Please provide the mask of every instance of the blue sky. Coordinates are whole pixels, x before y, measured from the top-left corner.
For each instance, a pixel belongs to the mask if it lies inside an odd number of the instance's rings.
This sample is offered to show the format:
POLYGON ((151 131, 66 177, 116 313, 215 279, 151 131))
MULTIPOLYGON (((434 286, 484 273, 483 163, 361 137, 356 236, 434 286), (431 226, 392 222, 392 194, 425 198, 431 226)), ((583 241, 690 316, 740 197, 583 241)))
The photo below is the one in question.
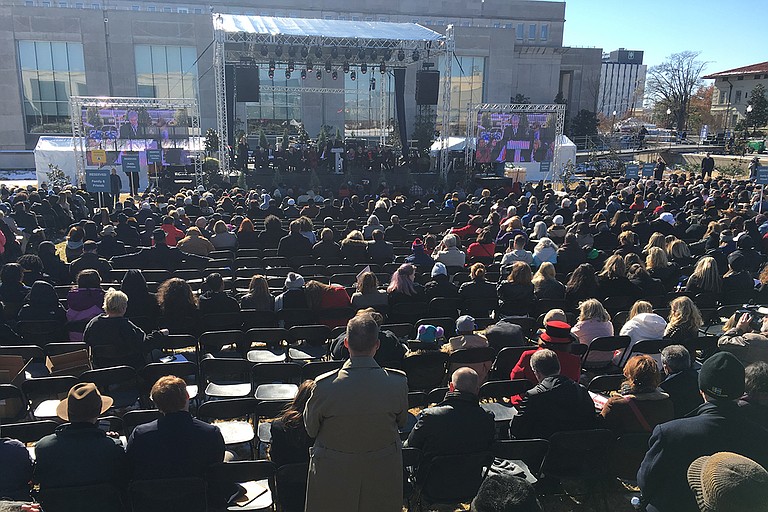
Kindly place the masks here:
POLYGON ((645 51, 644 63, 650 66, 662 62, 667 55, 686 50, 701 51, 700 59, 709 62, 704 73, 712 73, 768 60, 768 33, 765 29, 768 18, 768 0, 732 0, 728 2, 708 0, 566 0, 565 46, 600 47, 607 51, 623 48, 645 51))

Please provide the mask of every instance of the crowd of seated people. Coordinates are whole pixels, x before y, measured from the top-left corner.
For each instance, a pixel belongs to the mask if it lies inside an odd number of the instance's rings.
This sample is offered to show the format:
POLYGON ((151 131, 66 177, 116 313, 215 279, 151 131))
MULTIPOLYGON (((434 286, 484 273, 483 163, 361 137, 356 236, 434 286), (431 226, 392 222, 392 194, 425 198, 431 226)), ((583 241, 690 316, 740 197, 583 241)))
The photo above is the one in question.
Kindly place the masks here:
MULTIPOLYGON (((532 388, 508 399, 521 412, 505 433, 516 438, 546 438, 565 430, 606 428, 615 434, 646 433, 661 447, 663 427, 743 398, 737 405, 765 428, 759 367, 768 358, 768 313, 758 307, 767 302, 768 272, 764 265, 768 241, 768 217, 759 211, 759 188, 750 182, 701 180, 693 176, 673 175, 660 182, 598 179, 580 183, 565 196, 542 183, 509 190, 458 191, 441 196, 416 197, 409 191, 322 190, 320 194, 294 190, 193 189, 168 196, 150 193, 123 201, 113 210, 94 208, 93 198, 81 191, 61 192, 0 188, 3 230, 16 230, 32 216, 53 240, 26 244, 24 255, 6 238, 0 280, 2 319, 0 346, 9 348, 68 341, 86 343, 92 368, 127 366, 138 370, 163 358, 162 341, 171 335, 188 334, 199 340, 206 332, 321 326, 326 329, 324 362, 349 360, 344 327, 359 312, 371 316, 379 326, 376 364, 407 370, 430 358, 442 372, 433 387, 445 385, 461 368, 472 368, 479 385, 492 380, 527 380, 532 388), (719 352, 732 356, 710 371, 718 375, 741 364, 753 378, 744 396, 698 388, 697 372, 719 352), (624 378, 601 403, 585 391, 593 376, 608 374, 624 378), (477 348, 491 354, 483 360, 455 362, 477 348), (511 348, 520 351, 502 367, 502 351, 511 348), (50 326, 43 341, 30 323, 50 326), (235 318, 226 328, 214 327, 213 319, 235 318), (638 353, 648 341, 658 342, 656 351, 638 353), (262 323, 251 325, 245 320, 258 313, 262 323), (599 349, 606 339, 621 348, 599 349)), ((312 392, 312 379, 301 384, 294 400, 272 427, 271 457, 277 465, 306 462, 312 441, 303 430, 302 409, 312 392)), ((652 476, 640 479, 657 511, 673 510, 655 495, 652 476)), ((232 342, 233 357, 246 361, 252 345, 232 342)), ((217 350, 199 344, 194 362, 218 357, 217 350)), ((290 362, 294 342, 287 338, 275 348, 290 362)), ((729 431, 765 436, 761 430, 738 429, 736 419, 729 431)), ((650 472, 659 454, 650 452, 645 469, 650 472)), ((766 463, 758 449, 741 454, 766 463)))

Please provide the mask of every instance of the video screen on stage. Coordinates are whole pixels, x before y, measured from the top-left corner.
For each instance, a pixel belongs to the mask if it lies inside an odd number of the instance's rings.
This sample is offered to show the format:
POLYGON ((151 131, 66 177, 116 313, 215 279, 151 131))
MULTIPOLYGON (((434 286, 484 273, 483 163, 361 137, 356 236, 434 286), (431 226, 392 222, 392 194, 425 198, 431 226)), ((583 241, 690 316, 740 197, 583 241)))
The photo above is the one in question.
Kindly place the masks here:
MULTIPOLYGON (((100 154, 96 151, 86 151, 86 166, 91 167, 118 166, 122 165, 122 155, 127 152, 119 151, 105 151, 100 154)), ((175 148, 164 148, 161 154, 162 162, 157 162, 166 165, 188 165, 192 163, 192 157, 189 151, 185 149, 175 148)), ((141 167, 145 167, 148 163, 147 154, 146 150, 140 150, 134 152, 139 155, 141 167)))
POLYGON ((173 147, 184 147, 190 136, 189 120, 191 114, 185 109, 110 108, 83 107, 82 114, 84 133, 87 148, 99 148, 109 150, 143 149, 173 147))
POLYGON ((555 130, 557 114, 553 112, 505 112, 479 111, 477 119, 476 163, 495 163, 552 162, 554 157, 556 135, 555 130))

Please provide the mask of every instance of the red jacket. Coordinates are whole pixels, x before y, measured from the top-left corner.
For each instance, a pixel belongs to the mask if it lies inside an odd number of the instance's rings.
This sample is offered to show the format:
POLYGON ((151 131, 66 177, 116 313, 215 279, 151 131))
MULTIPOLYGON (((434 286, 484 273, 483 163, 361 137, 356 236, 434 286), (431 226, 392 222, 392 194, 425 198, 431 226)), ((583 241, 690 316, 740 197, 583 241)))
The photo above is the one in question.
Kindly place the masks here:
MULTIPOLYGON (((536 385, 538 381, 535 376, 530 364, 531 358, 534 353, 543 348, 538 348, 533 350, 529 350, 522 353, 517 363, 510 373, 510 380, 521 379, 525 379, 536 385)), ((578 383, 581 375, 581 360, 579 356, 566 352, 556 351, 561 366, 561 370, 560 374, 569 378, 578 383)), ((522 395, 511 397, 513 404, 519 403, 522 399, 522 395)))
MULTIPOLYGON (((351 308, 351 300, 344 287, 337 285, 331 285, 331 288, 322 294, 320 305, 320 310, 342 308, 351 308)), ((347 320, 343 318, 323 318, 322 312, 319 312, 320 324, 326 325, 331 328, 347 325, 347 320)))
POLYGON ((171 224, 162 224, 161 228, 166 234, 166 245, 170 247, 175 247, 180 239, 184 238, 185 234, 180 230, 171 224))
POLYGON ((476 236, 479 227, 469 224, 465 226, 460 228, 453 228, 450 233, 458 236, 462 239, 466 239, 470 237, 476 236))

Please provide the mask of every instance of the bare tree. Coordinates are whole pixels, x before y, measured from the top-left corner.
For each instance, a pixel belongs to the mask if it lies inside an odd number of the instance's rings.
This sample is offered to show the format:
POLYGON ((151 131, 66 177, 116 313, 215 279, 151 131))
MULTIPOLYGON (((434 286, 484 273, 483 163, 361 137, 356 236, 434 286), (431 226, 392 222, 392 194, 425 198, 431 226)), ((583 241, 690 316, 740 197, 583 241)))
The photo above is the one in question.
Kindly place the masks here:
POLYGON ((685 130, 691 97, 696 89, 702 85, 701 75, 707 63, 698 59, 700 52, 686 51, 670 55, 664 62, 651 68, 648 73, 646 89, 650 99, 658 105, 671 110, 671 115, 678 130, 685 130))

